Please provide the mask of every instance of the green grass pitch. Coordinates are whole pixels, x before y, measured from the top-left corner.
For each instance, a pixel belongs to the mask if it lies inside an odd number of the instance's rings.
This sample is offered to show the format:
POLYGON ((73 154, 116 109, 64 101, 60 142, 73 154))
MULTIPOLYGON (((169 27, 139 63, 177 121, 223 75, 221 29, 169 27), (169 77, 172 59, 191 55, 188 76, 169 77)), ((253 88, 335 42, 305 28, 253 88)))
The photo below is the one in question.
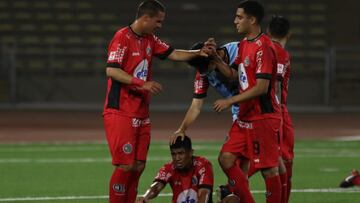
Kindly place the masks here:
MULTIPOLYGON (((57 144, 0 144, 0 202, 107 202, 108 179, 112 172, 109 153, 105 143, 92 144, 88 143, 61 143, 57 144)), ((296 189, 291 195, 291 202, 298 203, 310 202, 321 203, 327 203, 360 202, 360 189, 341 190, 337 188, 340 181, 354 168, 360 169, 360 141, 335 141, 313 140, 297 140, 295 149, 296 157, 294 161, 293 189, 296 189)), ((146 189, 151 183, 159 168, 170 159, 170 153, 166 142, 154 142, 151 145, 146 168, 139 185, 139 194, 143 194, 146 189)), ((226 179, 217 162, 217 155, 221 146, 222 142, 194 141, 195 154, 205 156, 213 163, 215 176, 215 185, 225 183, 226 179)), ((257 202, 265 202, 264 185, 262 178, 258 174, 250 179, 251 189, 257 202)), ((171 202, 170 189, 168 185, 160 197, 151 202, 171 202)))

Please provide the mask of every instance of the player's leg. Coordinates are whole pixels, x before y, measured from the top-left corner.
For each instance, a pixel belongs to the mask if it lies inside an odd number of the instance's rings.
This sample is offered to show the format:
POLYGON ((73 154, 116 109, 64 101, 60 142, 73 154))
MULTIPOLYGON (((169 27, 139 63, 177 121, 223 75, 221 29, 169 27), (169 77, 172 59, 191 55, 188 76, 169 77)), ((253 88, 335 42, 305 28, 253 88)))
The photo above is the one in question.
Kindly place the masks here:
POLYGON ((238 159, 239 156, 247 156, 247 142, 246 137, 247 129, 240 128, 238 124, 235 121, 229 133, 227 141, 224 144, 219 155, 218 161, 222 169, 227 176, 228 177, 230 190, 234 192, 238 196, 242 199, 243 202, 255 202, 250 192, 248 181, 246 174, 243 172, 242 168, 247 168, 249 162, 244 159, 238 159))
POLYGON ((266 203, 281 203, 281 182, 279 174, 279 158, 280 154, 279 141, 279 136, 280 120, 276 119, 265 119, 263 120, 253 122, 254 126, 254 134, 252 134, 253 139, 252 140, 253 144, 252 151, 253 152, 252 157, 254 164, 255 168, 261 169, 262 174, 264 178, 266 187, 266 203))
POLYGON ((129 195, 127 199, 127 202, 135 202, 137 194, 137 190, 140 177, 144 170, 150 143, 150 135, 151 127, 150 122, 148 119, 144 119, 142 125, 139 130, 140 130, 139 135, 136 140, 136 146, 137 146, 135 154, 136 163, 135 165, 135 169, 131 177, 131 181, 129 183, 129 195))
POLYGON ((294 152, 294 129, 291 118, 287 110, 283 110, 283 121, 282 130, 283 134, 282 153, 282 158, 283 158, 287 173, 287 201, 288 203, 289 199, 291 193, 292 181, 291 183, 292 177, 293 164, 294 152))
POLYGON ((109 147, 112 157, 112 163, 115 167, 112 175, 110 179, 109 190, 109 203, 115 203, 126 202, 126 198, 128 194, 128 185, 134 169, 134 161, 135 155, 134 150, 135 138, 134 133, 135 135, 136 131, 133 127, 131 118, 121 116, 113 114, 109 114, 104 116, 104 121, 107 139, 109 147))
POLYGON ((287 203, 288 201, 288 194, 287 189, 288 191, 287 183, 288 181, 286 167, 283 160, 281 156, 279 158, 279 173, 281 184, 281 203, 287 203))

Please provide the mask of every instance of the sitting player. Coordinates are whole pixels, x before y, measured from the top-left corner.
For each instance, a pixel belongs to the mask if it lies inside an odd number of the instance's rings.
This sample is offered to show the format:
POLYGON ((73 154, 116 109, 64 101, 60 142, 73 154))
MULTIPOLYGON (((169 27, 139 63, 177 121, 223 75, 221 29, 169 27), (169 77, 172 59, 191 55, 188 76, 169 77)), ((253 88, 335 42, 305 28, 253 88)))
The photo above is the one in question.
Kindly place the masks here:
POLYGON ((345 178, 340 184, 339 187, 343 188, 347 188, 355 186, 360 186, 360 175, 358 171, 354 169, 353 169, 350 175, 345 178))
POLYGON ((155 178, 153 183, 143 196, 137 199, 137 203, 147 203, 151 199, 157 197, 161 190, 163 190, 168 182, 171 187, 173 194, 172 202, 175 203, 179 202, 200 203, 212 203, 213 174, 212 165, 205 157, 193 156, 193 151, 191 141, 188 136, 182 137, 178 137, 174 143, 170 145, 170 149, 172 158, 172 162, 165 164, 159 171, 155 178))

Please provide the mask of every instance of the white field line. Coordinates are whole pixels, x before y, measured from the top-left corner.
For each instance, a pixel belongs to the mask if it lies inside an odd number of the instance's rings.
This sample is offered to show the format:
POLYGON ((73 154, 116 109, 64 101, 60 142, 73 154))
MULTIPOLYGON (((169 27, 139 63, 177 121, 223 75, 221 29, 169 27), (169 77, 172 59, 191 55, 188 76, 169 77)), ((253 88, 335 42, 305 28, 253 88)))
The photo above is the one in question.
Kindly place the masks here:
MULTIPOLYGON (((28 158, 0 158, 0 164, 24 164, 22 163, 40 164, 55 163, 53 164, 72 163, 97 163, 110 162, 111 158, 110 157, 100 158, 95 158, 90 157, 86 158, 38 158, 34 159, 28 158)), ((355 158, 360 157, 360 153, 341 153, 339 154, 310 154, 306 155, 302 154, 295 155, 295 159, 298 158, 330 158, 328 157, 335 158, 355 158)), ((149 157, 147 160, 148 162, 153 161, 170 161, 171 158, 169 154, 169 156, 165 156, 149 157)), ((217 160, 218 156, 206 156, 207 159, 212 160, 217 160)))
MULTIPOLYGON (((68 196, 46 197, 16 197, 0 198, 0 202, 4 202, 23 201, 36 201, 57 200, 84 200, 89 199, 87 200, 96 199, 108 199, 108 195, 101 195, 97 196, 68 196)), ((360 192, 359 188, 344 189, 336 188, 322 188, 318 189, 292 189, 291 193, 358 193, 360 192)), ((162 193, 158 195, 161 197, 167 197, 172 196, 172 193, 162 193)), ((251 192, 254 194, 263 193, 266 191, 262 190, 252 190, 251 192)))

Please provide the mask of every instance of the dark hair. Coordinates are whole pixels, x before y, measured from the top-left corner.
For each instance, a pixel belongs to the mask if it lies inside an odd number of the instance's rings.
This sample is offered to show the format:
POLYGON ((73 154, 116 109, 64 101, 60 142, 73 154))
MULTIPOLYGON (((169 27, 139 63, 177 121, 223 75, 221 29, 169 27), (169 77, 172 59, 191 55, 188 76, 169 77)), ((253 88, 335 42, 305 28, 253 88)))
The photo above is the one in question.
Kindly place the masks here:
POLYGON ((268 28, 270 35, 276 38, 283 38, 289 33, 290 27, 290 23, 288 19, 282 16, 276 15, 274 15, 270 21, 269 24, 268 28))
POLYGON ((243 8, 245 13, 248 15, 252 16, 256 18, 257 24, 259 24, 260 25, 264 17, 265 13, 264 8, 259 2, 250 0, 248 0, 241 2, 238 6, 238 8, 243 8))
POLYGON ((137 19, 143 16, 144 15, 150 15, 148 16, 153 17, 157 15, 158 15, 159 12, 165 12, 165 8, 163 5, 163 4, 156 0, 145 0, 139 5, 136 16, 137 19))
MULTIPOLYGON (((208 64, 209 66, 210 58, 199 56, 188 61, 187 63, 191 66, 195 68, 201 72, 207 70, 208 64)), ((196 42, 190 49, 190 50, 194 50, 201 49, 204 45, 204 43, 202 42, 196 42)))
POLYGON ((192 146, 191 139, 187 136, 185 134, 183 141, 181 136, 177 137, 176 141, 174 141, 176 142, 170 145, 170 149, 175 149, 184 148, 186 150, 192 150, 192 146))

